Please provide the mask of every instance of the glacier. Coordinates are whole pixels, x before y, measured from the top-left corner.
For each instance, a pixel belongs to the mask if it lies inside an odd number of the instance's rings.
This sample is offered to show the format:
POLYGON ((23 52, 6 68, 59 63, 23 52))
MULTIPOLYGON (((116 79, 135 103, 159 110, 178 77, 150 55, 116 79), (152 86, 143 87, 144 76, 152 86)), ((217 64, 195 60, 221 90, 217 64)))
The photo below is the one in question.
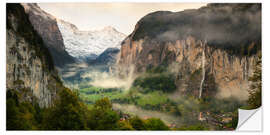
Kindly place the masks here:
POLYGON ((75 25, 60 19, 57 19, 57 22, 58 26, 63 38, 66 51, 72 56, 79 59, 84 61, 90 59, 94 59, 96 58, 103 52, 108 48, 116 48, 120 49, 122 40, 126 37, 126 35, 120 32, 119 32, 114 28, 110 26, 104 27, 104 28, 100 30, 84 31, 79 30, 75 25))

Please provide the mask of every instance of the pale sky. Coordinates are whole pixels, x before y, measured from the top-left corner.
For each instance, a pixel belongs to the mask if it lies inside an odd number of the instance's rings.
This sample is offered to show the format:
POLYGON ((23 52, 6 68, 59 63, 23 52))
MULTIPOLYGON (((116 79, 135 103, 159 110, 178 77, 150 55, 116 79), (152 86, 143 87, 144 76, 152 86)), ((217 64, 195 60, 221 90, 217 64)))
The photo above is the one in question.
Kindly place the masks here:
POLYGON ((62 19, 71 23, 77 26, 81 30, 92 30, 101 29, 107 26, 111 26, 115 28, 119 31, 127 35, 131 33, 134 28, 136 23, 144 16, 151 12, 158 11, 171 11, 175 12, 184 10, 185 9, 196 9, 206 5, 206 3, 40 3, 39 6, 44 10, 57 18, 62 19))

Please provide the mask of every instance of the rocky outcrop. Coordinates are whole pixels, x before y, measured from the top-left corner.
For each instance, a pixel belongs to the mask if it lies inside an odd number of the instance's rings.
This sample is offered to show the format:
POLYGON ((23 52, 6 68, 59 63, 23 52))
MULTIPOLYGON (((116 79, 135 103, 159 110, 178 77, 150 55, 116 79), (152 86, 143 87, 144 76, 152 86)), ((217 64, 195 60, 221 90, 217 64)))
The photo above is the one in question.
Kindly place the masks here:
POLYGON ((25 11, 28 15, 30 21, 34 28, 42 38, 45 44, 51 53, 54 61, 54 64, 59 67, 61 67, 65 65, 66 64, 74 63, 75 59, 71 56, 68 53, 65 48, 64 43, 62 36, 62 35, 57 24, 57 19, 53 16, 47 13, 40 8, 37 4, 27 3, 23 3, 23 8, 24 6, 25 11))
POLYGON ((261 44, 260 22, 249 20, 251 18, 260 18, 260 5, 256 4, 212 4, 197 10, 190 10, 176 13, 168 12, 158 12, 152 13, 142 18, 137 24, 134 31, 122 42, 120 57, 118 64, 122 71, 127 72, 129 68, 135 66, 136 73, 144 72, 151 67, 164 66, 176 75, 176 84, 178 87, 178 91, 199 97, 200 86, 202 89, 202 97, 211 96, 215 95, 219 97, 225 97, 234 96, 243 99, 247 99, 248 78, 252 73, 253 64, 257 59, 261 44), (244 35, 239 34, 243 27, 247 32, 251 32, 244 35), (245 15, 249 17, 241 18, 235 18, 240 15, 245 15), (241 28, 234 27, 241 25, 241 28), (246 21, 244 24, 240 21, 246 21), (216 89, 219 92, 216 94, 216 89))
POLYGON ((49 51, 44 44, 42 39, 36 31, 35 31, 28 18, 28 16, 25 12, 23 7, 19 4, 7 4, 7 12, 6 47, 6 61, 7 59, 6 68, 6 85, 7 89, 17 93, 20 101, 25 101, 36 102, 42 107, 46 107, 51 106, 56 98, 57 89, 63 87, 56 71, 49 51))

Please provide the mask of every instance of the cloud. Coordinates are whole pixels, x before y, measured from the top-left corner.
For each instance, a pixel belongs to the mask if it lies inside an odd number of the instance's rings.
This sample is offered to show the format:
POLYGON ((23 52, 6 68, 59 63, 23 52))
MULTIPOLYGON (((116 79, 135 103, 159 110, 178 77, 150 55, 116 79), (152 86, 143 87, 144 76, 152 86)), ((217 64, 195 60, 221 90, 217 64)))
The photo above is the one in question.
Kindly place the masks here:
POLYGON ((252 41, 256 42, 261 40, 261 4, 211 4, 206 7, 196 10, 188 10, 180 12, 172 13, 174 12, 158 12, 152 13, 144 17, 141 21, 141 26, 137 31, 142 33, 136 37, 135 40, 142 38, 146 36, 156 39, 160 41, 174 41, 184 39, 189 36, 192 36, 199 40, 207 40, 209 45, 226 46, 232 46, 243 45, 251 42, 252 41), (148 28, 152 30, 144 30, 148 28))
POLYGON ((109 72, 103 72, 98 70, 96 71, 92 71, 84 73, 81 77, 84 78, 91 78, 91 82, 90 80, 89 84, 94 86, 96 87, 111 88, 122 88, 125 90, 129 90, 129 89, 132 85, 133 82, 137 75, 134 74, 134 67, 131 67, 130 70, 131 71, 124 76, 125 77, 121 76, 120 78, 119 73, 119 72, 121 72, 116 69, 112 69, 115 71, 109 72))
POLYGON ((205 3, 39 3, 39 5, 42 9, 58 18, 65 20, 74 24, 81 30, 87 30, 98 29, 102 28, 106 26, 113 26, 118 30, 128 35, 132 32, 137 21, 147 14, 151 12, 163 10, 176 11, 181 11, 185 9, 196 8, 206 5, 205 3))

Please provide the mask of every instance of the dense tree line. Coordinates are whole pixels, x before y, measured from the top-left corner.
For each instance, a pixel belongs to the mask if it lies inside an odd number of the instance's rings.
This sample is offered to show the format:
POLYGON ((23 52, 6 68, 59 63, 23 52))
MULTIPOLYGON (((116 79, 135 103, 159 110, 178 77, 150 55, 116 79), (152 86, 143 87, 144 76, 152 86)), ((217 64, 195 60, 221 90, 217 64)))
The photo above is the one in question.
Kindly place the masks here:
POLYGON ((137 86, 143 88, 142 91, 143 92, 145 93, 157 90, 165 92, 172 92, 176 90, 175 79, 173 76, 174 75, 164 74, 152 74, 145 76, 136 78, 134 82, 133 81, 133 86, 137 86))
POLYGON ((95 103, 93 108, 89 109, 87 107, 83 102, 81 102, 76 94, 70 90, 66 88, 60 90, 58 94, 59 98, 55 102, 54 106, 47 108, 40 108, 38 104, 25 101, 20 101, 19 94, 12 90, 7 90, 7 130, 169 130, 168 126, 165 125, 161 120, 156 118, 152 118, 145 120, 141 119, 137 117, 132 117, 128 119, 120 119, 121 116, 122 115, 112 109, 112 104, 108 98, 103 98, 99 100, 95 103))

